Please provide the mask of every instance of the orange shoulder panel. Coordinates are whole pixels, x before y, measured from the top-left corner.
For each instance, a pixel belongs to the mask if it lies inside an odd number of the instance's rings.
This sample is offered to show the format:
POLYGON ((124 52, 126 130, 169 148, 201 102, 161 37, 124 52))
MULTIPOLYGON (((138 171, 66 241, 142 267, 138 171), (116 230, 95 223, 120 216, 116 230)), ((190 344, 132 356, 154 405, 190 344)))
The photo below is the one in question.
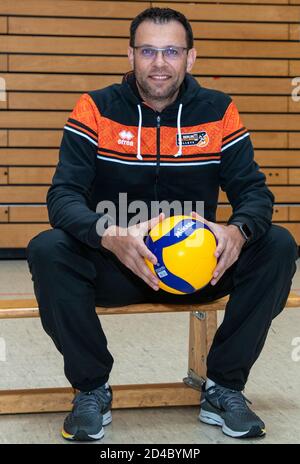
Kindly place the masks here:
POLYGON ((69 117, 76 120, 80 122, 97 133, 98 133, 98 129, 100 118, 100 114, 98 109, 91 97, 86 93, 81 95, 69 117))
POLYGON ((237 108, 234 102, 232 101, 229 105, 223 117, 223 140, 226 136, 228 142, 231 134, 233 134, 233 138, 244 129, 243 131, 244 133, 245 129, 237 108))

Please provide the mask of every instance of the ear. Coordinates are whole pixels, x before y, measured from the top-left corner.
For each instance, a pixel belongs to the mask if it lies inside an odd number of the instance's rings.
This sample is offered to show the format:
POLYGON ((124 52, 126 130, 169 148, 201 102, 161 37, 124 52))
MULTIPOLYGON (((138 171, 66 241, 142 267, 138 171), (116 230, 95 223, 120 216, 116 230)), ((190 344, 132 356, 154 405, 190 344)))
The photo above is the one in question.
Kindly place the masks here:
POLYGON ((134 67, 134 49, 130 46, 128 46, 128 57, 132 70, 134 67))
POLYGON ((195 62, 196 58, 197 52, 195 48, 193 48, 188 51, 187 62, 187 67, 186 71, 189 72, 190 72, 195 62))

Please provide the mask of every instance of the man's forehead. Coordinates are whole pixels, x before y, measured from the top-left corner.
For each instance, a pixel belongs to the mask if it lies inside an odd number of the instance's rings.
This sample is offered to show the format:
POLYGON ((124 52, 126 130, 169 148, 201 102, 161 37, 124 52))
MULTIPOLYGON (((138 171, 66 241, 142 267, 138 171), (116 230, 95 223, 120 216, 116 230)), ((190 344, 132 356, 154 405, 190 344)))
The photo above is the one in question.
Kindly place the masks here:
POLYGON ((186 37, 184 26, 177 21, 171 21, 167 23, 158 24, 151 21, 143 21, 138 27, 136 31, 136 38, 135 42, 154 46, 165 46, 178 44, 179 45, 185 45, 186 37))

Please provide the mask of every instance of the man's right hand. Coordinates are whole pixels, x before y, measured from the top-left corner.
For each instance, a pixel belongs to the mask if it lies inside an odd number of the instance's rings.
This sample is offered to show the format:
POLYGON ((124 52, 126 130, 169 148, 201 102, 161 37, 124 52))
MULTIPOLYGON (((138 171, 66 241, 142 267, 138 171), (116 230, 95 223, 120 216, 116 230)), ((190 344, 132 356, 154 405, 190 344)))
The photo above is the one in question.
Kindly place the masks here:
POLYGON ((160 215, 149 220, 127 228, 123 228, 115 225, 109 226, 102 235, 101 245, 115 254, 122 263, 142 279, 155 290, 159 290, 159 281, 156 276, 154 276, 146 264, 144 258, 146 258, 155 265, 157 261, 155 256, 147 247, 144 242, 145 235, 157 224, 165 218, 164 213, 158 214, 160 215))

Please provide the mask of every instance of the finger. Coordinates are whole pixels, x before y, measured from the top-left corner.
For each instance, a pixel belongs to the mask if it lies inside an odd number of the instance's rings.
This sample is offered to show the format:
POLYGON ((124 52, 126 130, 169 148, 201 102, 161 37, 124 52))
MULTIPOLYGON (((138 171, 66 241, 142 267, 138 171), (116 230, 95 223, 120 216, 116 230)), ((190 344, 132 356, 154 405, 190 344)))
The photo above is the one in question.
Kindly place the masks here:
POLYGON ((217 225, 213 222, 207 220, 196 212, 195 211, 191 211, 190 215, 194 218, 199 220, 203 222, 212 230, 214 234, 217 234, 218 230, 217 225))
POLYGON ((137 257, 136 258, 131 260, 131 268, 135 274, 139 276, 141 278, 151 287, 155 290, 159 290, 159 281, 152 273, 145 263, 142 258, 137 257))
POLYGON ((156 225, 164 219, 165 219, 165 214, 162 212, 157 216, 153 218, 152 218, 148 221, 147 230, 150 230, 156 225))
POLYGON ((226 245, 226 241, 224 237, 220 237, 218 241, 218 244, 215 251, 214 255, 218 258, 221 256, 225 249, 226 245))
POLYGON ((137 245, 136 249, 140 256, 147 259, 154 264, 157 264, 157 259, 156 257, 149 249, 145 244, 144 242, 138 242, 137 245))
POLYGON ((226 270, 229 266, 230 262, 230 255, 228 251, 224 251, 213 273, 213 279, 211 280, 211 284, 214 285, 218 282, 226 270))
POLYGON ((197 219, 204 222, 204 223, 208 225, 208 221, 203 217, 196 212, 195 211, 191 211, 190 214, 193 218, 197 219))

